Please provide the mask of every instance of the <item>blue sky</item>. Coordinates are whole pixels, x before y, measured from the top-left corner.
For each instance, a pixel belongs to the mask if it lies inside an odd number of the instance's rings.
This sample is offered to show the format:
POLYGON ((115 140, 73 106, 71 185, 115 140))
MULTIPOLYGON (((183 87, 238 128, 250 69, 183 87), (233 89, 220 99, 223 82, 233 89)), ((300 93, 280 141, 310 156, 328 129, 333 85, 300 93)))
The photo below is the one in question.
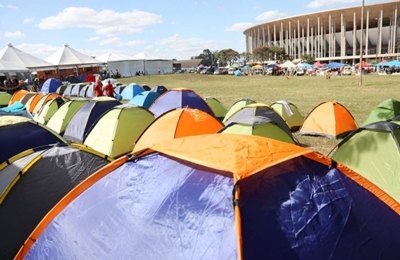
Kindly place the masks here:
MULTIPOLYGON (((137 58, 145 58, 188 59, 201 53, 205 48, 212 51, 230 48, 242 53, 245 49, 243 30, 257 24, 289 16, 293 16, 325 10, 361 5, 361 0, 308 0, 282 1, 248 0, 244 1, 234 0, 221 0, 217 1, 205 0, 179 0, 124 1, 78 0, 66 1, 44 0, 28 1, 24 0, 0 1, 0 49, 10 43, 16 47, 35 56, 45 59, 66 43, 76 50, 95 56, 110 52, 126 55, 137 58)), ((385 1, 373 0, 365 0, 365 5, 385 1)))

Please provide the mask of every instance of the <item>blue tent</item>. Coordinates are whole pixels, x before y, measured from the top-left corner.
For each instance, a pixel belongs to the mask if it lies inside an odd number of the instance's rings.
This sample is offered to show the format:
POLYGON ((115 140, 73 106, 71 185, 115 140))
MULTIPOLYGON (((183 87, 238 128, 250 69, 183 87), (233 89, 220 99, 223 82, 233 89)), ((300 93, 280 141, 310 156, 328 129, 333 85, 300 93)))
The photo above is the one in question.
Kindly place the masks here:
POLYGON ((74 142, 81 143, 83 142, 86 135, 94 124, 105 112, 114 107, 122 104, 113 98, 107 97, 100 97, 92 100, 88 103, 80 108, 72 118, 65 131, 64 136, 66 139, 74 142))
POLYGON ((53 78, 49 78, 44 82, 42 86, 41 91, 45 93, 56 93, 58 87, 62 85, 62 82, 57 79, 53 78))
POLYGON ((140 106, 144 107, 148 109, 151 105, 160 95, 158 92, 148 91, 144 91, 134 96, 129 102, 129 104, 137 105, 140 106))
POLYGON ((299 66, 297 67, 300 67, 304 69, 311 69, 314 67, 310 64, 306 63, 301 63, 297 65, 299 66))
POLYGON ((206 102, 196 93, 192 90, 188 89, 173 89, 167 91, 158 98, 154 102, 149 109, 153 114, 157 117, 166 112, 173 109, 187 107, 195 109, 199 109, 214 116, 213 112, 206 102))
POLYGON ((50 212, 27 240, 16 259, 123 259, 131 257, 137 259, 393 259, 400 259, 399 243, 400 231, 399 204, 368 181, 349 169, 311 150, 262 137, 239 135, 208 134, 179 138, 153 146, 145 155, 135 158, 121 157, 91 176, 71 192, 50 212))
POLYGON ((131 83, 123 89, 121 93, 122 99, 126 100, 130 100, 131 99, 138 94, 144 91, 143 87, 136 83, 131 83))
POLYGON ((328 68, 333 69, 338 69, 342 67, 346 66, 346 64, 337 62, 331 62, 331 63, 324 65, 328 68))
POLYGON ((384 64, 382 65, 386 67, 387 66, 392 67, 390 66, 400 67, 400 61, 396 60, 392 60, 392 61, 387 62, 384 64))

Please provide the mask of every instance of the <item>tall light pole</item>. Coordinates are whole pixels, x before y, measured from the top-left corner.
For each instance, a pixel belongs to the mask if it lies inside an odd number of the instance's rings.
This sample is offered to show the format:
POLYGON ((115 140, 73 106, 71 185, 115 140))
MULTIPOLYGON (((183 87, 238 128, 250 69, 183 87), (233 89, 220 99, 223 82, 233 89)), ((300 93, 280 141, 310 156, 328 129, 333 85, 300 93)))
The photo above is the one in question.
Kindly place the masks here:
POLYGON ((363 50, 363 30, 364 12, 364 0, 362 0, 361 13, 361 29, 360 46, 360 60, 359 64, 360 76, 359 86, 361 86, 363 85, 362 80, 362 68, 363 50))

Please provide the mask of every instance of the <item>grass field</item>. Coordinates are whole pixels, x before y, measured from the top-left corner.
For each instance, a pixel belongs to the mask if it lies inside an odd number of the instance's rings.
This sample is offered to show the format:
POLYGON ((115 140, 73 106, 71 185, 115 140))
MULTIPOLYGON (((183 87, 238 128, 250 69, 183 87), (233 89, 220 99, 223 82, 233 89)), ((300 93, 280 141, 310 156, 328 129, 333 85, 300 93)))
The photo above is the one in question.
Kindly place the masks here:
MULTIPOLYGON (((400 76, 393 75, 389 76, 369 75, 362 75, 363 87, 359 86, 359 76, 334 76, 329 79, 317 76, 312 77, 304 76, 291 78, 270 76, 256 76, 238 77, 226 75, 175 74, 170 75, 158 75, 119 79, 120 82, 127 83, 135 82, 141 84, 146 84, 152 87, 156 85, 163 85, 169 89, 174 88, 190 88, 203 97, 210 96, 217 98, 228 108, 236 101, 242 98, 249 98, 259 102, 270 104, 274 101, 284 99, 293 103, 298 107, 301 113, 305 116, 316 106, 325 101, 336 100, 350 110, 359 125, 365 120, 371 110, 382 101, 389 98, 400 100, 400 76)), ((326 154, 335 146, 338 141, 320 137, 301 136, 295 133, 296 138, 303 144, 320 152, 326 154)))

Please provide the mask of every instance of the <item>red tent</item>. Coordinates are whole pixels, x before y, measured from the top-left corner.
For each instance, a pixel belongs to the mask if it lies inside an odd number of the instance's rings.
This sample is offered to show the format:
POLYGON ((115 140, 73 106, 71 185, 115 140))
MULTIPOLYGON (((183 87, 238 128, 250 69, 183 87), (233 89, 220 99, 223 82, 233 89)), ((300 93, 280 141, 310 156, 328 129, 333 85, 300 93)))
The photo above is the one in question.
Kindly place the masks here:
MULTIPOLYGON (((362 61, 361 63, 361 67, 364 68, 371 67, 371 64, 367 63, 366 61, 362 61)), ((360 63, 356 63, 358 64, 355 64, 355 67, 358 68, 360 63)))
POLYGON ((323 64, 318 61, 314 63, 313 66, 316 67, 320 68, 324 66, 324 64, 323 64))

